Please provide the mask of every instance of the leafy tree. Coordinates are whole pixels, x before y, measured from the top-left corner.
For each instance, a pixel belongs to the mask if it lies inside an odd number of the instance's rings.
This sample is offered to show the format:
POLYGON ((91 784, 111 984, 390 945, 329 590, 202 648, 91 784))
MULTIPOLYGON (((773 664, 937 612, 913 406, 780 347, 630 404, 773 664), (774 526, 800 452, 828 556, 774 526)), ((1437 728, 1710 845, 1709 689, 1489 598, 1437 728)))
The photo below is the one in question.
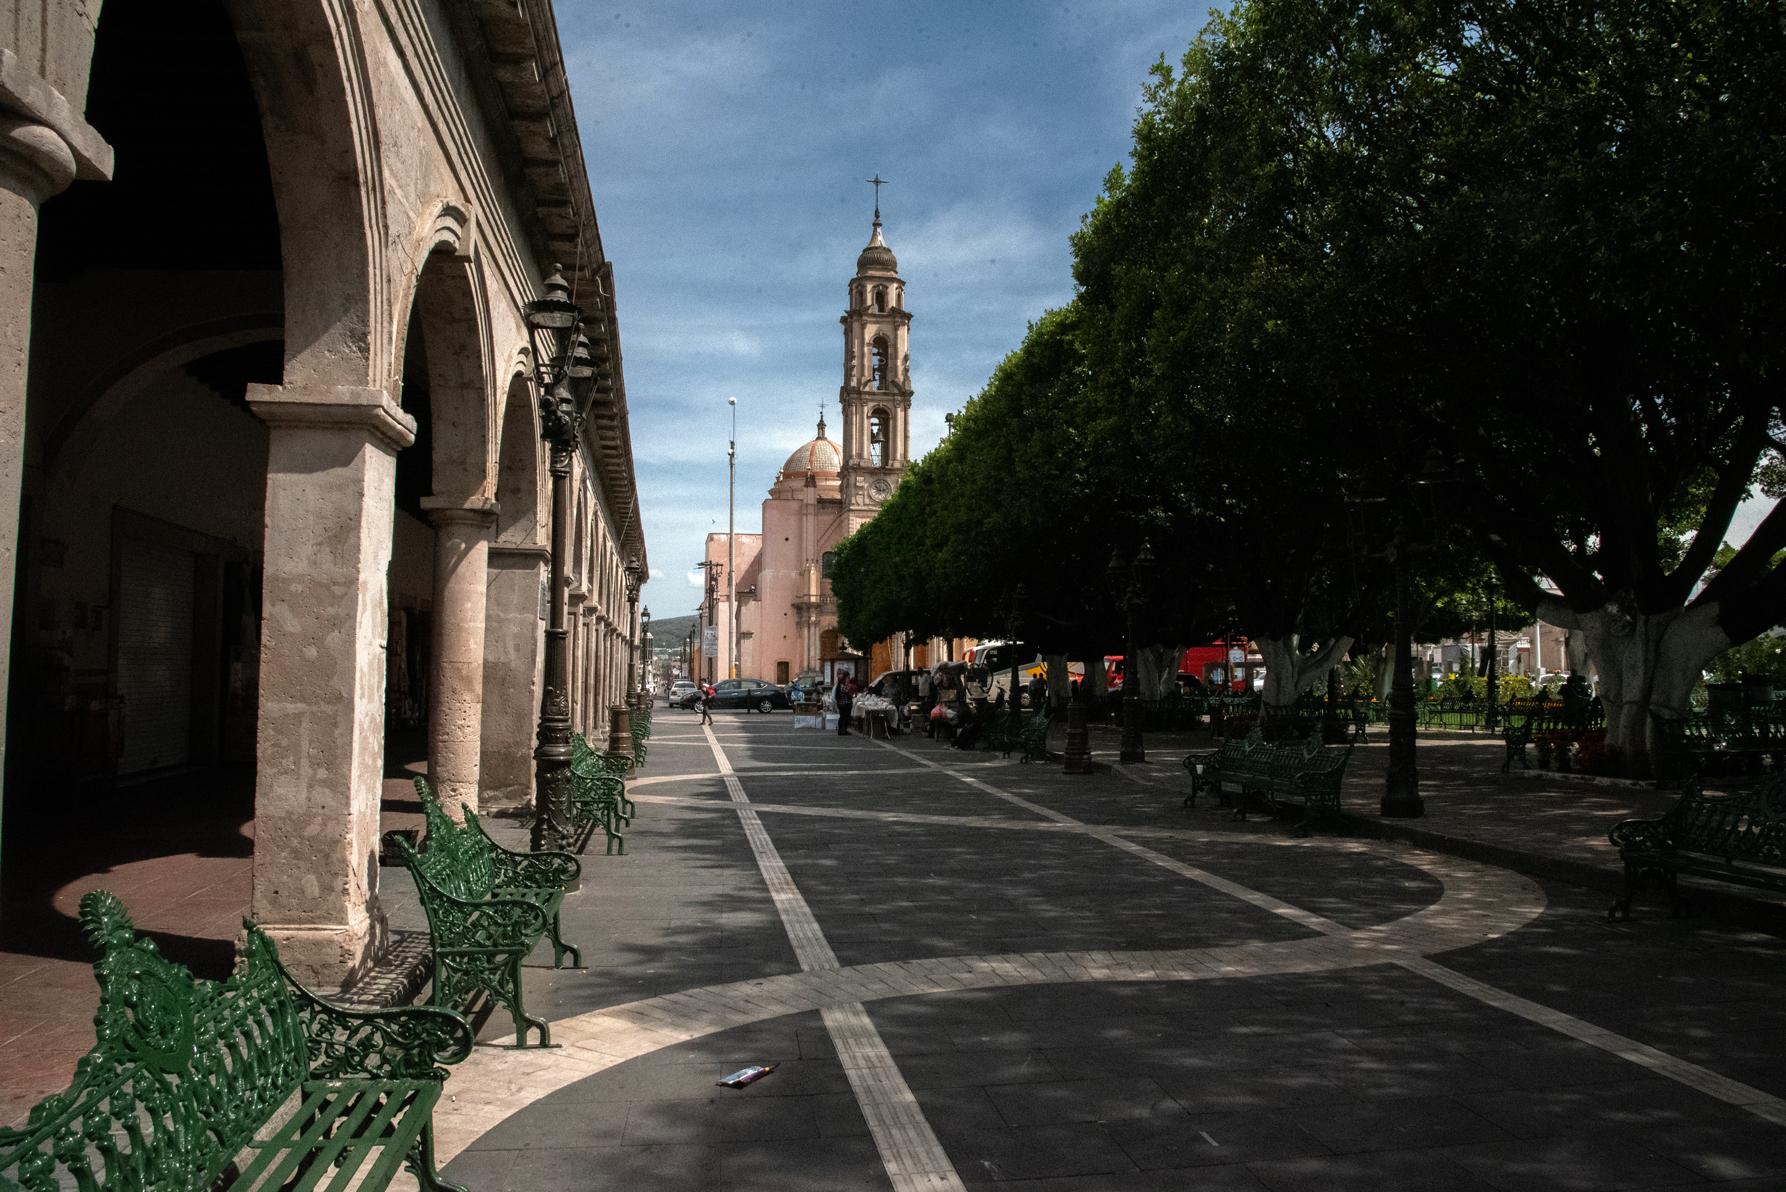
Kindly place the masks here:
POLYGON ((1450 367, 1442 400, 1427 402, 1435 427, 1455 444, 1472 442, 1463 472, 1476 497, 1462 508, 1512 582, 1539 571, 1562 591, 1558 598, 1524 587, 1544 619, 1583 633, 1608 709, 1608 742, 1638 762, 1647 754, 1650 714, 1679 715, 1703 666, 1723 650, 1769 627, 1786 601, 1786 571, 1772 558, 1786 543, 1786 510, 1777 507, 1727 566, 1705 580, 1736 508, 1783 442, 1778 323, 1786 302, 1786 242, 1779 217, 1786 194, 1785 90, 1786 28, 1778 6, 1518 3, 1456 5, 1456 71, 1436 112, 1435 162, 1443 183, 1429 188, 1425 227, 1406 244, 1400 288, 1447 271, 1407 318, 1450 367))
MULTIPOLYGON (((1786 542, 1786 512, 1777 508, 1730 564, 1700 586, 1737 504, 1759 478, 1771 484, 1783 443, 1777 329, 1786 274, 1780 187, 1786 38, 1777 6, 1424 0, 1397 4, 1255 0, 1212 22, 1175 75, 1160 67, 1137 126, 1133 169, 1115 173, 1075 244, 1083 304, 1100 323, 1098 370, 1133 410, 1177 406, 1195 431, 1219 433, 1243 402, 1285 465, 1261 470, 1249 497, 1292 482, 1318 490, 1312 513, 1346 492, 1319 491, 1322 477, 1403 494, 1421 480, 1445 480, 1445 509, 1494 560, 1516 598, 1582 633, 1602 679, 1612 744, 1641 762, 1650 713, 1675 714, 1706 660, 1766 627, 1786 600, 1786 572, 1771 559, 1786 542), (1546 596, 1534 577, 1547 576, 1562 596, 1546 596), (1363 440, 1375 460, 1345 450, 1363 440)), ((1281 539, 1282 505, 1247 559, 1298 591, 1302 554, 1281 539)), ((1256 616, 1270 637, 1283 622, 1256 616)))

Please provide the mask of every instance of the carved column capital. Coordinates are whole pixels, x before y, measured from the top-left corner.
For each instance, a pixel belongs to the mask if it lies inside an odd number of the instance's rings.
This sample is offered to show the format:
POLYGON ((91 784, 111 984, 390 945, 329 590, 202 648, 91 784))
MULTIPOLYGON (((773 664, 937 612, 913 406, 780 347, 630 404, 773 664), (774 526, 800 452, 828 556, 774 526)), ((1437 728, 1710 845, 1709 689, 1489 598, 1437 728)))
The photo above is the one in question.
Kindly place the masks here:
POLYGON ((393 454, 413 444, 417 423, 382 389, 323 386, 290 386, 250 383, 246 395, 249 406, 260 419, 272 427, 360 430, 393 454))
POLYGON ((489 497, 464 498, 429 496, 421 499, 420 506, 428 515, 430 523, 436 527, 459 525, 486 528, 494 525, 498 514, 498 503, 489 497))
POLYGON ((0 184, 16 191, 38 204, 62 191, 74 180, 77 170, 76 160, 67 142, 55 131, 44 124, 0 113, 0 184))

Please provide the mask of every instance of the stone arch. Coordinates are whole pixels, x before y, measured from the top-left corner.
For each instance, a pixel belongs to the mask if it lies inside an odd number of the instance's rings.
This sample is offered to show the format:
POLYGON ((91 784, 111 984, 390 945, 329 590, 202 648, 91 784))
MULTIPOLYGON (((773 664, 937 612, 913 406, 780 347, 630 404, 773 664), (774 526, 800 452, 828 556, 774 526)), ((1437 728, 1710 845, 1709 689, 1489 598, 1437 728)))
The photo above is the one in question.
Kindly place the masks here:
POLYGON ((228 0, 231 19, 254 85, 279 217, 285 317, 285 386, 384 387, 397 372, 387 290, 385 186, 374 98, 356 6, 351 0, 228 0))
POLYGON ((579 468, 572 478, 575 488, 574 511, 571 524, 573 536, 572 559, 573 563, 569 573, 572 582, 593 586, 595 578, 595 566, 590 556, 591 538, 589 531, 590 522, 586 492, 579 468))
MULTIPOLYGON (((429 252, 415 281, 409 327, 419 323, 424 346, 430 403, 430 441, 433 496, 446 500, 470 502, 487 499, 491 494, 492 416, 488 314, 476 260, 455 254, 448 241, 429 252)), ((402 359, 404 344, 399 343, 398 357, 402 359)))
POLYGON ((542 458, 537 409, 526 373, 511 375, 505 396, 500 426, 496 483, 497 514, 496 541, 502 545, 531 545, 539 542, 541 528, 540 507, 542 458))

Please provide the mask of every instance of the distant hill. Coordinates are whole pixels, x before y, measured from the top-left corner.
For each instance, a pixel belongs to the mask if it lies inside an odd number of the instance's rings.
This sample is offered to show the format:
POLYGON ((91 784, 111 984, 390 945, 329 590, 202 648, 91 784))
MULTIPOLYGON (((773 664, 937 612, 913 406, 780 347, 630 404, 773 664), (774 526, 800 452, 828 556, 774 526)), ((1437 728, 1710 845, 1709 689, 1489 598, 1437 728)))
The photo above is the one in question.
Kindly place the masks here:
POLYGON ((691 614, 677 617, 653 618, 650 629, 652 634, 654 648, 658 650, 668 650, 678 647, 698 621, 696 615, 691 614))

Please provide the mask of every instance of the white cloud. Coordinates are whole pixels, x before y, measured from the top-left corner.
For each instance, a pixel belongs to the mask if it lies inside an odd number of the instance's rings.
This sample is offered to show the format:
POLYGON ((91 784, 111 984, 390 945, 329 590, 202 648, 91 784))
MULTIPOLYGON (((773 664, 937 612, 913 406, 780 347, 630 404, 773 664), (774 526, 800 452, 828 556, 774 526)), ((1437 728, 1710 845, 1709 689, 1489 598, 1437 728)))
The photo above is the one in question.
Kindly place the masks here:
POLYGON ((764 492, 787 454, 810 437, 821 400, 836 438, 844 289, 869 232, 871 174, 893 179, 883 196, 887 239, 899 258, 912 312, 913 454, 922 454, 942 436, 942 416, 977 392, 1033 319, 1072 296, 1068 235, 1094 201, 1107 168, 1126 156, 1141 83, 1160 48, 1174 61, 1206 17, 1178 0, 1135 0, 1121 5, 1003 0, 917 0, 877 13, 831 0, 721 6, 706 0, 656 0, 648 6, 610 8, 585 0, 560 6, 558 17, 606 252, 615 264, 635 456, 652 556, 675 574, 701 556, 704 535, 726 524, 727 394, 739 397, 737 500, 739 528, 755 528, 764 492))

